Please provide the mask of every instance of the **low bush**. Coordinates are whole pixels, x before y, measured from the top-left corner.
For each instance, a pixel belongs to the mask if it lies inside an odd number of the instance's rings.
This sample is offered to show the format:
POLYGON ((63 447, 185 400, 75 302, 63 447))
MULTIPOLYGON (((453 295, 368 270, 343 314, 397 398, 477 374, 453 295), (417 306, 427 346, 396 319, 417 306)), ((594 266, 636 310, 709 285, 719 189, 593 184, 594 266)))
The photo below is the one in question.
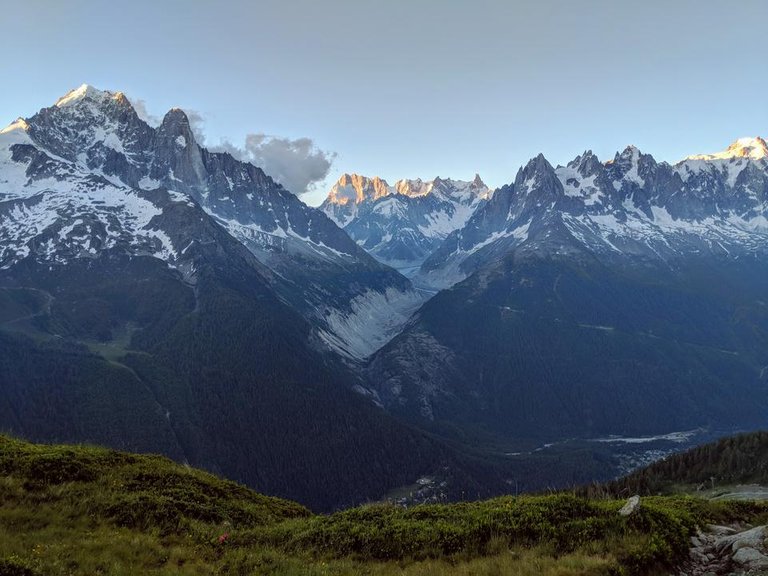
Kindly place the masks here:
POLYGON ((381 504, 362 506, 325 516, 313 515, 296 503, 266 496, 201 471, 181 466, 161 457, 132 455, 95 448, 75 446, 35 446, 0 435, 0 575, 27 576, 68 574, 197 573, 242 574, 494 574, 499 573, 540 574, 640 575, 672 570, 688 553, 689 539, 699 525, 766 518, 767 505, 750 502, 715 502, 684 496, 644 497, 638 510, 627 518, 617 513, 624 501, 569 493, 498 498, 470 503, 420 505, 410 508, 381 504))

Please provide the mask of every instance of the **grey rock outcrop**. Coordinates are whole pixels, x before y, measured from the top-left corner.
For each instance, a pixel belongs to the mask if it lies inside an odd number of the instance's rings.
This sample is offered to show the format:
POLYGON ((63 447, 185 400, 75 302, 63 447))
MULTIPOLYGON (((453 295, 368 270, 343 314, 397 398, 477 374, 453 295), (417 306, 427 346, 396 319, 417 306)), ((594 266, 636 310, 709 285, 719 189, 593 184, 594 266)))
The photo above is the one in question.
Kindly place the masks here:
POLYGON ((766 546, 766 526, 760 526, 747 529, 737 529, 733 527, 709 526, 707 532, 701 532, 690 540, 692 545, 689 559, 677 574, 681 576, 722 576, 726 575, 755 576, 766 573, 768 569, 768 558, 766 546))

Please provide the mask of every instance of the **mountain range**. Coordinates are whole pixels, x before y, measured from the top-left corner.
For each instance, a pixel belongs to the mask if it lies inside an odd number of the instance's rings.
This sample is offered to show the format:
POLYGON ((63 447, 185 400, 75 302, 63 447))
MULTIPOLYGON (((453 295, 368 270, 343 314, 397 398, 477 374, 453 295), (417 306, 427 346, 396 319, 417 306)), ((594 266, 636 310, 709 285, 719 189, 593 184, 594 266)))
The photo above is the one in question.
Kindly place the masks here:
POLYGON ((408 274, 413 273, 430 254, 435 251, 450 233, 464 226, 471 215, 491 196, 492 192, 477 175, 471 182, 437 178, 431 181, 399 179, 394 186, 389 186, 385 180, 357 175, 343 174, 333 186, 320 208, 341 227, 364 249, 379 260, 408 274))
POLYGON ((366 368, 382 404, 423 424, 512 438, 644 433, 701 426, 757 426, 764 423, 768 358, 768 311, 764 297, 768 288, 768 148, 761 138, 738 140, 721 154, 692 157, 672 166, 630 147, 604 163, 589 152, 556 169, 540 154, 519 170, 515 182, 502 188, 424 262, 415 278, 434 286, 446 288, 425 304, 399 335, 373 356, 366 368))
POLYGON ((586 247, 607 260, 630 258, 650 262, 668 261, 692 253, 728 254, 729 247, 754 253, 762 251, 767 227, 765 190, 768 148, 762 138, 746 138, 735 141, 724 153, 692 156, 674 165, 656 161, 631 145, 604 164, 589 150, 564 166, 552 167, 541 154, 518 172, 513 184, 503 187, 488 206, 474 214, 466 226, 451 236, 422 266, 420 273, 436 285, 448 286, 466 277, 486 262, 505 252, 521 247, 528 252, 552 251, 551 244, 565 251, 566 245, 586 247))
MULTIPOLYGON (((310 208, 252 164, 240 162, 228 154, 211 152, 196 143, 186 114, 180 108, 169 111, 156 129, 141 120, 124 94, 104 91, 85 85, 65 95, 57 103, 26 120, 21 119, 2 131, 10 156, 7 160, 6 186, 15 189, 28 178, 37 183, 45 177, 57 178, 65 192, 74 186, 83 190, 95 185, 131 190, 134 198, 147 198, 146 192, 160 189, 169 190, 173 198, 192 201, 250 250, 269 273, 269 281, 286 301, 317 324, 317 335, 332 348, 354 357, 371 352, 379 334, 389 334, 421 301, 405 278, 372 258, 320 212, 310 208), (26 153, 32 165, 27 169, 18 161, 26 153), (380 324, 372 324, 370 310, 377 312, 380 324)), ((11 229, 12 238, 0 254, 0 261, 6 266, 27 255, 28 245, 37 229, 29 225, 37 212, 55 218, 63 227, 77 222, 77 209, 68 223, 61 219, 63 196, 36 195, 45 184, 24 187, 24 192, 10 192, 5 196, 18 202, 6 205, 11 214, 5 225, 11 229), (12 211, 16 205, 24 207, 15 217, 12 211)), ((168 228, 152 226, 158 254, 173 267, 183 266, 185 245, 169 240, 175 234, 171 224, 168 228)), ((146 201, 135 207, 122 202, 123 193, 118 191, 105 200, 104 208, 135 221, 138 231, 155 215, 146 201)), ((116 236, 107 228, 98 232, 100 246, 109 247, 116 236)), ((70 249, 87 250, 90 246, 75 247, 69 242, 70 249)))
POLYGON ((254 166, 197 145, 184 112, 172 109, 156 129, 139 119, 126 96, 83 86, 29 118, 16 121, 0 133, 0 389, 0 428, 42 441, 66 439, 165 454, 273 493, 293 497, 321 510, 377 497, 393 486, 409 484, 425 474, 462 467, 453 451, 394 419, 355 390, 365 390, 360 377, 346 366, 350 359, 376 345, 375 337, 352 341, 360 299, 376 307, 377 318, 366 312, 360 325, 371 331, 398 319, 391 302, 420 300, 407 279, 370 257, 320 211, 308 207, 254 166))
POLYGON ((198 144, 184 111, 172 108, 156 127, 145 123, 124 95, 83 85, 27 119, 18 119, 0 134, 0 429, 35 440, 98 443, 135 451, 158 452, 323 511, 379 497, 393 489, 422 482, 442 499, 506 492, 511 485, 533 488, 611 477, 619 465, 601 450, 564 454, 542 447, 567 438, 656 434, 701 427, 715 431, 764 426, 768 398, 768 145, 760 138, 740 139, 722 153, 692 156, 672 166, 630 147, 606 162, 587 151, 565 166, 552 166, 541 154, 522 167, 513 182, 492 192, 481 180, 400 180, 390 187, 383 179, 344 174, 319 209, 309 207, 256 166, 198 144))

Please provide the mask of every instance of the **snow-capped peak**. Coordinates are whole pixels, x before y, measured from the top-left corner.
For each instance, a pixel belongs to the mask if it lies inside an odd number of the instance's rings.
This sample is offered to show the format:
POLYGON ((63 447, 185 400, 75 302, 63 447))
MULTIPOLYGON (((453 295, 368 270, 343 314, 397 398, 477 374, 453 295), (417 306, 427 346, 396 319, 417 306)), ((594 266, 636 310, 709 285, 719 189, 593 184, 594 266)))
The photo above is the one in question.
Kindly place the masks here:
POLYGON ((453 231, 463 227, 472 214, 491 196, 492 192, 476 174, 471 182, 438 177, 429 180, 418 178, 397 180, 392 187, 380 179, 344 174, 332 188, 321 208, 331 219, 346 230, 350 237, 377 259, 406 273, 413 272, 434 248, 453 231))
POLYGON ((488 198, 491 192, 477 173, 474 180, 468 182, 437 177, 432 180, 424 180, 420 178, 397 180, 393 186, 389 185, 385 179, 345 173, 338 180, 330 190, 325 203, 340 206, 360 204, 367 201, 374 201, 386 196, 399 195, 413 198, 426 196, 439 191, 451 198, 477 197, 482 198, 488 198))
POLYGON ((344 173, 330 190, 327 200, 329 204, 345 205, 351 202, 358 205, 366 200, 374 200, 392 193, 392 190, 385 180, 378 177, 371 178, 357 174, 352 174, 344 173))
POLYGON ((412 179, 402 179, 395 182, 394 188, 397 194, 410 197, 419 197, 441 192, 447 197, 456 199, 465 198, 470 201, 472 197, 477 197, 486 198, 490 195, 490 191, 477 173, 474 180, 470 181, 452 180, 454 179, 436 177, 430 181, 425 181, 420 178, 412 179))
POLYGON ((566 167, 576 171, 581 177, 589 177, 594 175, 602 169, 602 164, 597 156, 591 150, 587 150, 568 163, 566 167))
POLYGON ((629 157, 636 158, 639 156, 640 152, 637 146, 634 145, 629 143, 619 156, 625 157, 629 157))
POLYGON ((396 181, 394 186, 397 193, 405 196, 414 197, 424 196, 430 193, 434 185, 435 181, 424 181, 420 178, 415 179, 403 179, 396 181))
POLYGON ((639 186, 644 186, 646 177, 655 170, 656 163, 652 156, 643 154, 635 145, 629 145, 620 153, 617 152, 613 160, 605 162, 605 165, 612 177, 614 189, 619 190, 626 183, 633 183, 639 186))
POLYGON ((760 137, 746 137, 738 139, 730 145, 726 150, 712 154, 700 154, 688 156, 685 160, 725 160, 733 158, 748 158, 756 160, 762 159, 768 157, 768 145, 764 139, 760 137))
POLYGON ((624 150, 620 152, 616 152, 613 159, 606 160, 604 164, 608 166, 615 164, 630 164, 636 163, 640 156, 640 150, 634 145, 631 144, 626 146, 624 150))
POLYGON ((124 97, 121 92, 114 93, 112 92, 99 90, 88 84, 83 84, 77 88, 70 91, 65 95, 57 100, 55 107, 62 108, 71 106, 85 100, 89 100, 100 103, 108 99, 115 99, 124 97))
POLYGON ((553 173, 554 169, 541 152, 538 155, 530 159, 526 165, 519 170, 516 179, 516 183, 523 183, 530 188, 539 176, 546 174, 553 173))
POLYGON ((25 119, 19 118, 6 127, 7 128, 0 129, 0 134, 4 134, 19 130, 20 130, 25 132, 29 130, 29 126, 25 119))
MULTIPOLYGON (((0 172, 3 168, 3 164, 11 159, 10 147, 14 144, 30 144, 31 140, 28 133, 30 128, 27 122, 23 118, 19 118, 8 126, 0 130, 0 172)), ((4 180, 0 179, 0 185, 4 180)))

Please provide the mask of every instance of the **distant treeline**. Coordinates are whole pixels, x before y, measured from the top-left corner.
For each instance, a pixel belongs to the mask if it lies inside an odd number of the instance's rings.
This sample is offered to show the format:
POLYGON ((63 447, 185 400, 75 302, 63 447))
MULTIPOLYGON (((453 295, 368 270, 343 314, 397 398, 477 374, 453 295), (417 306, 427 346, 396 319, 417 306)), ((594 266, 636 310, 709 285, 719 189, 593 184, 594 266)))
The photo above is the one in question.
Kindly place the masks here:
POLYGON ((673 491, 678 486, 697 489, 715 488, 719 485, 753 483, 768 483, 768 431, 759 431, 725 438, 669 457, 620 479, 601 486, 591 486, 582 490, 588 495, 595 495, 600 492, 618 496, 633 494, 649 495, 673 491))

